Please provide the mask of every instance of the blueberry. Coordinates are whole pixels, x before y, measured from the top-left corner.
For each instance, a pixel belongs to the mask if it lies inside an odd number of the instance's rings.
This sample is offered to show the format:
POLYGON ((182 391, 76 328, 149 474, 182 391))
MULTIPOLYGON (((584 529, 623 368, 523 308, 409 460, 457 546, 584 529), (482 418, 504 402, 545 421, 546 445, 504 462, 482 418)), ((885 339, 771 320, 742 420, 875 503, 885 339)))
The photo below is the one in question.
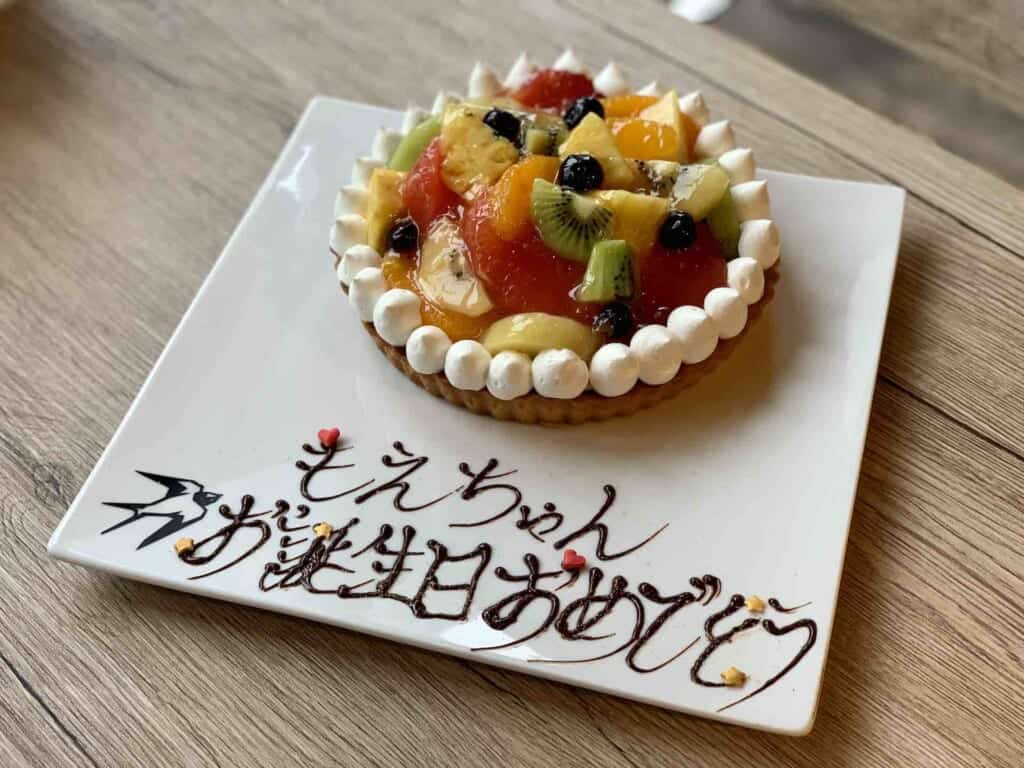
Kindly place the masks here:
POLYGON ((626 304, 615 302, 606 305, 597 315, 593 322, 593 330, 598 333, 610 338, 625 338, 632 329, 634 320, 630 309, 626 304))
POLYGON ((389 234, 389 247, 393 250, 400 253, 414 250, 418 244, 418 228, 415 222, 409 217, 404 217, 396 221, 393 225, 389 234))
POLYGON ((577 126, 587 114, 594 113, 603 119, 605 115, 603 106, 597 98, 588 96, 576 99, 564 114, 564 119, 568 128, 571 130, 577 126))
POLYGON ((492 108, 483 116, 483 122, 498 136, 506 139, 518 147, 520 144, 521 122, 516 116, 509 112, 498 108, 492 108))
POLYGON ((678 211, 671 211, 659 229, 659 242, 665 247, 671 249, 679 249, 688 247, 696 241, 697 236, 696 223, 689 213, 678 211))
POLYGON ((559 168, 555 183, 582 193, 600 187, 604 177, 603 169, 599 161, 589 154, 575 154, 567 156, 559 168))

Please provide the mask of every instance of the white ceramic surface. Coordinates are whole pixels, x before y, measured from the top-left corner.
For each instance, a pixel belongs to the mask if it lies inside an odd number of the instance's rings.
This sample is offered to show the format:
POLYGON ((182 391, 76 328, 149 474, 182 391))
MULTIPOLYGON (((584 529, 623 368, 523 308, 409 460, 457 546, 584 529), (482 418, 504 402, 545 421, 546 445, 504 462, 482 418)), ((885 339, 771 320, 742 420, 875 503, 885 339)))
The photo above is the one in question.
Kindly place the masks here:
MULTIPOLYGON (((49 542, 55 557, 152 583, 276 610, 707 717, 793 734, 807 732, 813 720, 828 643, 899 240, 904 193, 896 188, 766 172, 783 241, 782 277, 772 305, 725 365, 671 402, 624 420, 559 430, 500 423, 447 405, 414 386, 381 357, 338 289, 326 243, 335 193, 380 126, 398 127, 400 113, 320 97, 310 106, 96 467, 49 542), (392 567, 396 557, 364 551, 384 522, 396 528, 388 546, 398 548, 404 524, 415 528, 411 554, 391 591, 413 598, 432 559, 431 537, 460 555, 485 542, 492 548, 464 621, 418 618, 402 600, 340 598, 337 586, 383 579, 370 563, 392 567), (576 628, 592 568, 572 585, 533 600, 511 626, 494 630, 483 609, 526 586, 497 577, 495 567, 525 575, 524 554, 534 553, 545 573, 560 570, 559 540, 584 526, 606 502, 606 484, 618 495, 601 520, 608 528, 606 552, 614 554, 661 530, 648 544, 621 558, 598 563, 594 531, 567 544, 605 572, 594 594, 607 595, 615 574, 627 581, 611 613, 582 633, 576 628), (291 558, 311 548, 310 523, 328 520, 336 529, 358 516, 346 535, 352 546, 329 553, 328 562, 355 572, 320 569, 305 589, 296 571, 285 587, 260 591, 265 563, 275 563, 282 533, 268 515, 250 519, 207 566, 187 565, 172 550, 180 535, 202 540, 231 523, 216 508, 224 502, 236 513, 243 493, 255 496, 254 511, 272 510, 276 498, 290 501, 291 558), (711 688, 692 683, 689 671, 709 643, 702 630, 705 619, 726 607, 732 594, 776 597, 785 605, 809 603, 794 614, 737 612, 715 625, 719 635, 744 620, 813 621, 817 639, 797 665, 773 686, 734 707, 722 708, 759 688, 799 652, 810 634, 807 623, 777 638, 759 623, 713 651, 700 673, 712 682, 730 665, 750 675, 743 688, 711 688), (681 607, 642 647, 633 661, 648 668, 690 648, 658 671, 640 674, 625 663, 639 608, 645 633, 664 608, 637 591, 643 581, 667 595, 702 592, 689 581, 706 573, 721 579, 721 595, 681 607), (355 466, 319 473, 310 484, 312 495, 327 495, 375 481, 342 498, 312 503, 309 515, 299 519, 301 460, 318 461, 300 447, 333 424, 341 428, 347 449, 333 460, 355 466), (357 501, 413 465, 387 468, 381 461, 396 441, 429 461, 408 476, 407 507, 455 492, 419 512, 394 509, 395 487, 357 501), (456 527, 525 503, 537 517, 546 501, 555 504, 563 523, 540 541, 518 526, 518 508, 484 527, 456 527), (568 641, 554 624, 527 642, 490 652, 471 649, 510 642, 539 628, 553 605, 564 633, 605 639, 568 641), (479 472, 492 457, 509 477, 478 484, 475 498, 462 498, 471 480, 458 466, 479 472), (229 569, 195 580, 250 550, 263 534, 256 521, 270 520, 266 543, 229 569), (197 481, 195 486, 136 474, 136 470, 197 481), (556 663, 602 655, 623 646, 618 654, 589 663, 556 663), (490 484, 514 484, 523 498, 506 489, 483 490, 490 484), (138 504, 136 511, 103 502, 138 504)), ((427 589, 423 602, 428 611, 457 613, 467 592, 427 589)), ((483 556, 438 568, 440 584, 466 582, 483 556)), ((567 580, 564 574, 539 579, 536 589, 550 591, 567 580)), ((534 534, 558 521, 548 516, 534 534)))

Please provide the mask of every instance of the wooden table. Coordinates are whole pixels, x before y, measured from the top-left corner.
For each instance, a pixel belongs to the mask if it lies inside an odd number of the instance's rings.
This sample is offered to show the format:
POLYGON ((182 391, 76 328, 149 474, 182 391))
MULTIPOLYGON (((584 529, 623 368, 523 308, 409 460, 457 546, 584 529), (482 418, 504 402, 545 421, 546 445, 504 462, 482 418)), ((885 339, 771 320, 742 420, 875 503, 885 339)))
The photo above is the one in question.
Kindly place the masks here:
POLYGON ((1015 188, 715 32, 672 18, 659 5, 583 0, 485 4, 353 2, 343 11, 308 2, 198 2, 133 4, 42 0, 17 4, 0 15, 0 558, 0 765, 343 765, 1020 766, 1024 752, 1024 308, 1024 198, 1015 188), (568 43, 592 63, 615 57, 641 82, 652 78, 703 91, 716 114, 729 116, 765 167, 903 185, 909 192, 904 236, 818 725, 804 740, 773 736, 710 723, 289 618, 130 583, 46 559, 45 541, 98 457, 311 95, 322 93, 395 106, 429 99, 436 86, 461 89, 473 56, 503 69, 523 46, 548 59, 568 43))

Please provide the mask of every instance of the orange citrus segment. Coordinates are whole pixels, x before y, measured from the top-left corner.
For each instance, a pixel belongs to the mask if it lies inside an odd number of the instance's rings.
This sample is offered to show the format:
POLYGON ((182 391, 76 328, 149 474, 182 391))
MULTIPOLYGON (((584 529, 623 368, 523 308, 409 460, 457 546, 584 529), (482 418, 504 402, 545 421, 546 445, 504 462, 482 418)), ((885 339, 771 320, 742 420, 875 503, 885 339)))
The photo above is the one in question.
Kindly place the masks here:
POLYGON ((530 221, 530 200, 533 181, 538 178, 553 182, 559 166, 559 158, 540 155, 531 155, 508 168, 495 185, 491 193, 494 204, 493 226, 497 234, 504 240, 515 240, 530 221))
POLYGON ((382 263, 383 276, 389 288, 399 288, 412 291, 421 297, 421 316, 424 324, 437 326, 443 330, 452 341, 464 339, 477 339, 500 315, 494 311, 490 312, 478 317, 472 317, 443 309, 428 301, 424 296, 415 279, 415 262, 407 258, 387 258, 382 263))
POLYGON ((662 123, 632 118, 613 118, 608 121, 617 146, 625 157, 640 160, 663 160, 678 161, 681 155, 680 139, 675 130, 671 127, 662 123))
POLYGON ((683 158, 683 162, 691 162, 695 160, 696 156, 694 148, 697 137, 701 127, 690 117, 687 114, 680 112, 680 117, 684 132, 686 135, 685 139, 686 147, 686 156, 683 158))
POLYGON ((620 96, 606 97, 602 102, 606 118, 627 117, 634 117, 642 110, 658 101, 658 97, 635 94, 625 94, 620 96))

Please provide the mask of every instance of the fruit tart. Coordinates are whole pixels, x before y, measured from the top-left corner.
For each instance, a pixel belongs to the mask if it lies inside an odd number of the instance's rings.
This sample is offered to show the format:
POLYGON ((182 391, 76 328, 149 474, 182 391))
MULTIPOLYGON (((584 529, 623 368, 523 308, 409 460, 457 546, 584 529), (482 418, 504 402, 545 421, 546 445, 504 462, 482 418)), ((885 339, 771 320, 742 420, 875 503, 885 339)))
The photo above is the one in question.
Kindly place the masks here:
POLYGON ((766 181, 756 180, 752 150, 737 147, 729 120, 711 122, 700 92, 682 95, 653 83, 633 92, 619 67, 611 62, 592 79, 570 50, 548 68, 535 68, 522 54, 503 81, 478 63, 469 78, 467 96, 439 92, 430 112, 410 106, 401 133, 380 129, 369 156, 357 159, 351 183, 339 191, 330 243, 339 279, 364 327, 391 362, 425 390, 476 412, 524 422, 576 423, 627 414, 671 396, 707 373, 726 356, 770 300, 778 276, 779 234, 770 216, 766 181))

